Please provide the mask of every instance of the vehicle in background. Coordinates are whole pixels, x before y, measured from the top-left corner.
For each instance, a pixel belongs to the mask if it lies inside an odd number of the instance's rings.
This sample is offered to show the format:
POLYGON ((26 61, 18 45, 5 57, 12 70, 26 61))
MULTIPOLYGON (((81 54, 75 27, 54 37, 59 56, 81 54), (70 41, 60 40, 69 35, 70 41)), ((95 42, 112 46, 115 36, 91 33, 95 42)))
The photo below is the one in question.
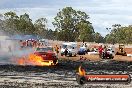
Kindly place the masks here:
POLYGON ((42 48, 38 47, 34 53, 35 54, 42 57, 43 58, 43 62, 46 62, 51 64, 52 65, 56 65, 58 63, 58 59, 55 53, 56 52, 54 52, 52 47, 48 46, 49 47, 40 47, 42 48))
POLYGON ((40 39, 39 42, 41 46, 48 46, 49 44, 48 40, 46 39, 40 39))
POLYGON ((110 48, 107 48, 107 51, 103 51, 102 54, 102 59, 113 59, 115 54, 112 48, 108 47, 110 48))
POLYGON ((78 54, 80 55, 84 55, 88 52, 87 51, 86 47, 82 46, 84 47, 80 47, 78 51, 78 54))
POLYGON ((121 44, 119 46, 118 52, 117 50, 116 55, 128 56, 127 55, 127 54, 124 49, 125 49, 125 45, 121 44))
POLYGON ((62 43, 61 50, 61 56, 65 55, 66 49, 67 51, 67 55, 70 56, 76 56, 77 54, 77 43, 73 42, 64 42, 66 43, 62 43))

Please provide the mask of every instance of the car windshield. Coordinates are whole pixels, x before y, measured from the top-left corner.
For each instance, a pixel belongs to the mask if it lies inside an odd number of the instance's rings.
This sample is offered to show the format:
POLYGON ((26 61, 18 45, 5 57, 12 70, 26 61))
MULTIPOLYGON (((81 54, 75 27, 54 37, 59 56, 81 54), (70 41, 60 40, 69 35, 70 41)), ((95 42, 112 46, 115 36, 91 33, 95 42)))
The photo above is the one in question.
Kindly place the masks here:
POLYGON ((43 52, 48 51, 52 51, 54 50, 50 47, 45 47, 47 48, 37 48, 36 51, 42 51, 43 52))
POLYGON ((62 45, 62 48, 66 49, 65 48, 71 49, 72 48, 74 48, 70 45, 62 45))
POLYGON ((63 49, 67 48, 67 45, 62 45, 62 48, 65 48, 63 49))

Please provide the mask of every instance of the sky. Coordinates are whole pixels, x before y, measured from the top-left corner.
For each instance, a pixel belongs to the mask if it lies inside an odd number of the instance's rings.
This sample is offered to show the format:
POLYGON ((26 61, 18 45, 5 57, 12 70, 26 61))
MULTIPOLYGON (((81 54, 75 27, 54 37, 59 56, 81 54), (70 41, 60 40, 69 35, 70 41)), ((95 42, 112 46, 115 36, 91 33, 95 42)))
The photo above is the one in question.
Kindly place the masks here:
POLYGON ((26 13, 30 15, 30 18, 34 21, 39 18, 43 17, 48 19, 48 22, 47 27, 53 29, 54 29, 52 22, 54 21, 54 17, 58 14, 56 13, 59 12, 59 8, 61 10, 62 8, 67 7, 71 7, 76 10, 80 10, 85 12, 89 15, 90 19, 89 19, 92 24, 94 28, 95 32, 99 32, 100 33, 104 36, 110 32, 105 28, 109 28, 114 24, 120 24, 123 26, 127 26, 132 24, 132 0, 0 0, 0 13, 2 13, 2 14, 8 11, 14 11, 19 15, 26 13))

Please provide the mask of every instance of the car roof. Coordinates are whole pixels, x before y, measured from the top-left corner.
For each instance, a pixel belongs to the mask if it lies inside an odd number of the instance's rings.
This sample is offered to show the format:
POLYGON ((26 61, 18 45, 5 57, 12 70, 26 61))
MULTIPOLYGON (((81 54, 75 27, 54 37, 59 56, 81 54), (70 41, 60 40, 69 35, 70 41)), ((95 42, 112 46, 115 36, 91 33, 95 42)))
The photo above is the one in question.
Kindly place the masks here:
POLYGON ((77 43, 73 42, 64 42, 66 43, 62 43, 62 45, 77 45, 77 43))

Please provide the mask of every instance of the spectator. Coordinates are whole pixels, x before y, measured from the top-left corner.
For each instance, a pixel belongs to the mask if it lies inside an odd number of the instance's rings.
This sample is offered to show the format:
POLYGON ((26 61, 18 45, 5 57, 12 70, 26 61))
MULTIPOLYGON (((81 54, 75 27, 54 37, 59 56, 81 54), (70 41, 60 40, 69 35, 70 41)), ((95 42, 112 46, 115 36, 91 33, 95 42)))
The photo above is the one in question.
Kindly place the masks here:
POLYGON ((87 48, 87 43, 85 43, 85 47, 87 48))
POLYGON ((107 47, 105 45, 104 47, 104 53, 108 52, 107 51, 107 47))
POLYGON ((101 45, 98 50, 99 52, 99 57, 102 58, 102 54, 103 50, 102 45, 101 45))
POLYGON ((68 53, 68 49, 66 48, 65 48, 65 55, 66 57, 68 53))
POLYGON ((59 48, 56 44, 55 49, 55 51, 58 57, 59 52, 59 48))

